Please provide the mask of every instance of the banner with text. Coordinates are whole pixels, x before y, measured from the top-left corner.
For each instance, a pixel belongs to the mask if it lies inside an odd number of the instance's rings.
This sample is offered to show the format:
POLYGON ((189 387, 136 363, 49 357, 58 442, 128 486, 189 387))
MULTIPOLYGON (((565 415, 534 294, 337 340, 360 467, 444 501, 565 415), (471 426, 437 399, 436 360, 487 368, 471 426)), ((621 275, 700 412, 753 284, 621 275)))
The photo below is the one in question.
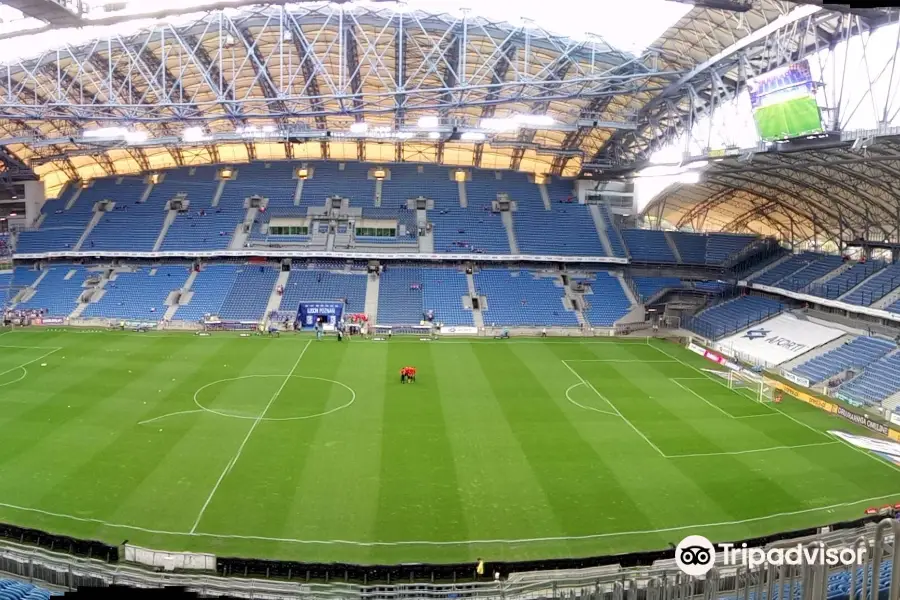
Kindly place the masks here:
POLYGON ((343 311, 344 304, 340 302, 301 302, 298 309, 297 317, 301 327, 310 328, 314 326, 318 318, 324 317, 326 326, 332 327, 341 319, 343 311))
POLYGON ((846 332, 798 319, 790 315, 782 314, 724 339, 715 346, 721 352, 727 352, 742 360, 771 368, 798 357, 807 352, 842 336, 846 332))

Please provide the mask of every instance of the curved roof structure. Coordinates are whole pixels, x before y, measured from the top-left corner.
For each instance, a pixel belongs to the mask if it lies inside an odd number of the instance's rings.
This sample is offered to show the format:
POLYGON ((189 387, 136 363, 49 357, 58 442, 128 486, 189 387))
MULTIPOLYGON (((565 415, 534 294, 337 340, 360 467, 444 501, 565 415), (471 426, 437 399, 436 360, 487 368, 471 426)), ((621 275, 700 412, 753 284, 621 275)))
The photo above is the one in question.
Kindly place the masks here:
POLYGON ((209 161, 241 161, 256 158, 339 158, 378 161, 409 160, 576 175, 584 157, 600 149, 618 127, 634 128, 633 109, 673 82, 680 72, 664 67, 658 50, 634 55, 614 49, 600 39, 578 40, 557 36, 536 27, 493 22, 463 14, 456 17, 400 9, 326 4, 293 4, 244 7, 181 17, 175 22, 142 24, 129 34, 108 34, 75 46, 50 49, 0 66, 0 141, 50 181, 209 161), (504 119, 515 115, 545 118, 529 126, 484 130, 484 119, 504 119), (105 140, 90 133, 107 127, 127 128, 129 139, 105 140), (423 117, 434 122, 421 128, 423 117))

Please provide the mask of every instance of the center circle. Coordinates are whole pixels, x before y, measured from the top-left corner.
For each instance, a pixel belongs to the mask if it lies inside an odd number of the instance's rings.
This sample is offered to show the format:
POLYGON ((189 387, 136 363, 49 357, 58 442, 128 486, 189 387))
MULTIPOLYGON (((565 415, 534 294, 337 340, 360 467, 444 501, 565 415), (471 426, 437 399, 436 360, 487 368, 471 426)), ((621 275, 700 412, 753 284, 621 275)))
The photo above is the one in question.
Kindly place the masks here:
MULTIPOLYGON (((225 417, 239 419, 269 421, 293 421, 311 419, 325 416, 347 408, 356 401, 356 393, 350 386, 338 381, 322 377, 295 375, 288 376, 282 375, 245 375, 240 377, 225 378, 211 382, 197 389, 193 396, 193 401, 200 410, 225 417), (278 417, 265 417, 261 418, 257 415, 246 414, 211 406, 209 401, 201 402, 204 391, 215 386, 253 379, 276 379, 281 380, 280 387, 276 387, 271 393, 263 394, 266 403, 277 393, 279 397, 275 402, 276 406, 285 396, 285 383, 290 380, 299 379, 332 384, 328 388, 335 386, 343 388, 349 393, 349 400, 338 405, 329 407, 327 399, 323 402, 321 397, 314 398, 322 404, 319 411, 306 415, 278 417)), ((260 390, 247 390, 250 394, 231 394, 238 396, 239 401, 253 396, 260 405, 260 395, 252 395, 260 390)), ((331 389, 324 391, 323 395, 330 395, 331 389)), ((319 387, 325 387, 319 383, 319 387)), ((304 395, 305 399, 310 399, 304 395)))

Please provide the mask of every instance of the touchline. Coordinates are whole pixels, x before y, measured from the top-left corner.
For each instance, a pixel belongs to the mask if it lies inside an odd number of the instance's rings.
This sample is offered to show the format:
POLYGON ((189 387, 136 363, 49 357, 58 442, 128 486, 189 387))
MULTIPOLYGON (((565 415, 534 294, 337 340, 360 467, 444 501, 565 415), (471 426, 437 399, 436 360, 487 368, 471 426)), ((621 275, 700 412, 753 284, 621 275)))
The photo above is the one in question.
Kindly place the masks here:
POLYGON ((834 547, 824 548, 816 546, 804 546, 800 544, 785 548, 771 548, 767 550, 762 548, 748 548, 746 542, 737 547, 730 543, 717 544, 718 549, 723 553, 724 565, 729 566, 743 565, 752 568, 764 565, 780 566, 785 565, 813 565, 842 566, 862 565, 865 559, 866 547, 834 547))

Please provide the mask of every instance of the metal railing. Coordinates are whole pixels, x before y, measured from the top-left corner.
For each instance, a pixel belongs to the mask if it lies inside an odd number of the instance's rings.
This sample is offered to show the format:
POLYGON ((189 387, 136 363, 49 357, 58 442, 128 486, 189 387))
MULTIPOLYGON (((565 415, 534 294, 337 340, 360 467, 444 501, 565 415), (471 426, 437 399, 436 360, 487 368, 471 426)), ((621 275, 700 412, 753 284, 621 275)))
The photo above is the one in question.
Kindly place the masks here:
POLYGON ((43 583, 67 589, 118 585, 149 588, 179 586, 200 594, 250 598, 415 599, 422 598, 527 600, 545 598, 581 598, 587 600, 698 600, 784 598, 786 589, 792 591, 787 597, 802 600, 874 600, 883 598, 897 600, 900 593, 900 553, 894 542, 900 530, 900 523, 892 518, 875 523, 771 543, 763 547, 765 551, 795 547, 826 549, 865 548, 863 559, 850 566, 830 566, 825 562, 812 564, 747 566, 726 564, 720 551, 715 564, 705 576, 692 577, 680 572, 672 559, 661 560, 648 567, 623 568, 617 565, 580 569, 510 574, 505 580, 445 584, 407 583, 364 585, 345 583, 316 583, 239 578, 179 573, 158 573, 138 567, 73 557, 11 543, 0 543, 0 570, 39 585, 43 583))

